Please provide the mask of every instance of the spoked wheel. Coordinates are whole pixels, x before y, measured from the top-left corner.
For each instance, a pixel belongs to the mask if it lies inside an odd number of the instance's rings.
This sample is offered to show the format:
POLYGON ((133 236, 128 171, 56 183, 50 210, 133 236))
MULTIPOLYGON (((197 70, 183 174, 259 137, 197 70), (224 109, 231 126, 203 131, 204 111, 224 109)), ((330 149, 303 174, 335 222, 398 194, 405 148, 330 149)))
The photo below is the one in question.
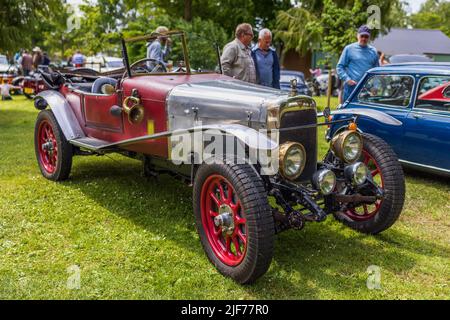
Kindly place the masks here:
MULTIPOLYGON (((374 204, 365 204, 359 207, 354 208, 347 210, 346 214, 352 219, 358 221, 365 221, 370 219, 377 214, 381 206, 382 200, 378 199, 374 204)), ((363 161, 368 168, 375 183, 384 191, 384 183, 380 167, 374 158, 365 150, 363 150, 363 161)))
POLYGON ((387 229, 398 219, 403 207, 405 195, 405 182, 402 168, 392 148, 383 140, 373 135, 367 134, 362 134, 364 143, 363 148, 362 161, 367 165, 375 183, 383 190, 384 194, 383 198, 378 200, 373 204, 367 204, 347 210, 344 214, 348 216, 352 221, 338 217, 336 218, 352 228, 361 232, 371 234, 377 234, 387 229))
POLYGON ((249 165, 235 165, 214 164, 210 165, 202 165, 197 172, 194 185, 194 204, 197 228, 204 249, 209 259, 218 269, 221 273, 234 279, 240 283, 249 283, 253 282, 267 271, 273 255, 274 223, 263 182, 249 165))
POLYGON ((66 140, 53 114, 50 110, 44 110, 39 113, 35 127, 35 151, 37 160, 42 174, 48 179, 56 181, 67 179, 71 171, 72 159, 72 147, 66 140))
POLYGON ((241 203, 234 189, 229 181, 224 177, 220 175, 212 175, 204 182, 201 192, 201 200, 202 224, 211 247, 216 256, 225 264, 231 266, 239 265, 245 255, 247 247, 247 234, 248 232, 241 203))

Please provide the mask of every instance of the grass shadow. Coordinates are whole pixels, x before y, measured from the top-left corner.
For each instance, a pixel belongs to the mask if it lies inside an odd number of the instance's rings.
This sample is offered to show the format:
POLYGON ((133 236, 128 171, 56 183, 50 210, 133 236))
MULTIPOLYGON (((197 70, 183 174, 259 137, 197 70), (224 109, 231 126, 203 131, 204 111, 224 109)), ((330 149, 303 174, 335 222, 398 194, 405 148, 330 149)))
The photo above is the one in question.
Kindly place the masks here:
MULTIPOLYGON (((395 229, 391 229, 376 237, 363 235, 349 230, 338 222, 328 221, 321 224, 310 224, 301 232, 289 231, 277 237, 275 254, 272 266, 267 274, 253 286, 244 287, 246 291, 257 298, 265 299, 290 298, 314 298, 319 296, 318 291, 322 289, 339 292, 361 286, 365 288, 365 278, 360 279, 357 275, 365 272, 368 266, 377 265, 394 273, 400 273, 414 267, 416 263, 413 253, 418 253, 428 256, 437 256, 448 257, 450 253, 447 248, 422 240, 418 240, 395 229), (367 241, 367 238, 375 238, 375 241, 367 241)), ((81 190, 88 197, 114 214, 128 219, 148 231, 164 235, 166 239, 174 241, 179 245, 206 259, 198 239, 193 240, 192 234, 195 230, 192 208, 192 189, 168 176, 161 176, 159 180, 148 181, 144 178, 139 177, 139 163, 128 160, 120 164, 109 162, 96 163, 85 160, 75 165, 72 179, 62 184, 81 190), (123 194, 123 198, 117 198, 116 194, 123 194), (98 188, 92 188, 92 183, 96 184, 98 188), (137 194, 140 200, 134 200, 137 194)))

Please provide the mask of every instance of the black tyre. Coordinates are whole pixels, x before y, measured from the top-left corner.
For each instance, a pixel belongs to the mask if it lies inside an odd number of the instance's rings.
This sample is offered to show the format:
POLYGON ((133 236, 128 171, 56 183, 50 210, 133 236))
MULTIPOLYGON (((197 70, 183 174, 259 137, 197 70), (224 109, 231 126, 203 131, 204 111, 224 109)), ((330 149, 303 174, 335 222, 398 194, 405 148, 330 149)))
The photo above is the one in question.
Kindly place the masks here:
POLYGON ((193 202, 197 229, 204 249, 209 259, 223 275, 230 277, 242 284, 252 283, 266 272, 270 265, 273 256, 274 234, 274 222, 263 181, 250 165, 204 164, 198 170, 194 181, 193 202))
POLYGON ((353 209, 347 210, 344 214, 354 221, 350 221, 342 217, 336 218, 351 228, 363 233, 372 234, 377 234, 389 228, 398 219, 403 207, 405 196, 405 183, 403 171, 396 155, 392 149, 385 141, 374 135, 364 133, 362 134, 364 142, 362 160, 368 167, 372 175, 374 180, 384 191, 384 198, 376 201, 374 205, 364 205, 353 209))
POLYGON ((71 146, 67 141, 52 111, 50 110, 44 110, 39 113, 36 121, 34 137, 35 145, 35 151, 40 170, 45 178, 55 181, 59 181, 67 179, 69 177, 72 165, 73 150, 71 146))

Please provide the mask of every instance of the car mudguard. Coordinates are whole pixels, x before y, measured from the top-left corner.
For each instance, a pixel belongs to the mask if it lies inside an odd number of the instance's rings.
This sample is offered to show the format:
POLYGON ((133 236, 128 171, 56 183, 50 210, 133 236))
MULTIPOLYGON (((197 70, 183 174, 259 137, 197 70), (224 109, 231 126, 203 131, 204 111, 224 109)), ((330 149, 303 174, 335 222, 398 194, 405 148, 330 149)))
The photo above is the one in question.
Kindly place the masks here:
POLYGON ((57 91, 51 90, 47 90, 39 93, 35 98, 36 101, 40 99, 45 100, 47 104, 51 109, 65 137, 69 141, 75 139, 86 137, 72 109, 67 101, 63 95, 57 91))

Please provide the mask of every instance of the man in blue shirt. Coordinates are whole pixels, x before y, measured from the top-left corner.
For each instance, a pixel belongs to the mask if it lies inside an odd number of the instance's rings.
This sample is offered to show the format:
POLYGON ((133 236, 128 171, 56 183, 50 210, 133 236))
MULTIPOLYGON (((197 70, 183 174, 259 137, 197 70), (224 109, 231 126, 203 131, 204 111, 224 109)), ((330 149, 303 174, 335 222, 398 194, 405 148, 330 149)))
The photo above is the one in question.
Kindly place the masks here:
POLYGON ((256 69, 257 83, 261 85, 275 88, 280 89, 280 66, 278 57, 276 51, 270 47, 272 40, 272 32, 268 29, 262 29, 259 33, 258 42, 252 50, 252 56, 256 69))
POLYGON ((86 61, 86 59, 84 55, 82 54, 80 50, 77 50, 75 54, 73 56, 71 61, 73 66, 77 68, 79 68, 83 67, 86 61))
POLYGON ((357 42, 347 45, 344 49, 337 65, 337 72, 339 77, 344 83, 343 101, 347 100, 359 81, 363 76, 367 70, 379 66, 379 60, 377 50, 372 46, 368 45, 370 38, 370 29, 364 25, 358 29, 357 42))

